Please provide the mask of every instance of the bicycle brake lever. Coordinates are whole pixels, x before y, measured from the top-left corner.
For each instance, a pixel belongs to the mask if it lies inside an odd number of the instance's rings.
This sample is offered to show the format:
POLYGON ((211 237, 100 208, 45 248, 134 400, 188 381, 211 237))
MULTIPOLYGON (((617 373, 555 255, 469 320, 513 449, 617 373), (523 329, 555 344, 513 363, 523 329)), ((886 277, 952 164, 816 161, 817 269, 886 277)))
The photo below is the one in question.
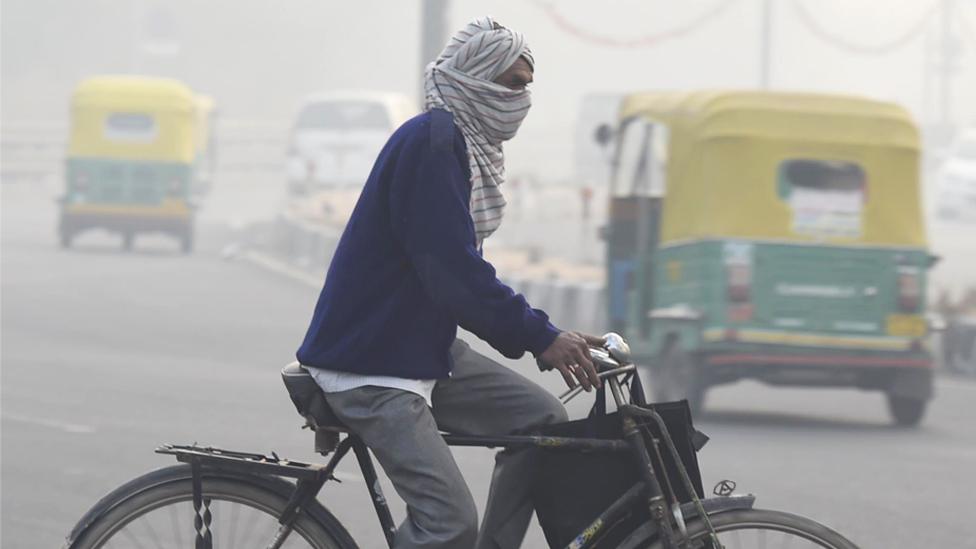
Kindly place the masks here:
POLYGON ((559 397, 564 405, 577 396, 584 390, 580 384, 576 388, 570 389, 565 392, 559 397))
MULTIPOLYGON (((636 367, 630 364, 618 367, 610 370, 606 370, 598 373, 598 378, 603 379, 613 376, 629 372, 635 371, 636 367)), ((573 389, 569 389, 561 395, 559 397, 564 404, 576 396, 583 391, 582 385, 579 385, 573 389)))

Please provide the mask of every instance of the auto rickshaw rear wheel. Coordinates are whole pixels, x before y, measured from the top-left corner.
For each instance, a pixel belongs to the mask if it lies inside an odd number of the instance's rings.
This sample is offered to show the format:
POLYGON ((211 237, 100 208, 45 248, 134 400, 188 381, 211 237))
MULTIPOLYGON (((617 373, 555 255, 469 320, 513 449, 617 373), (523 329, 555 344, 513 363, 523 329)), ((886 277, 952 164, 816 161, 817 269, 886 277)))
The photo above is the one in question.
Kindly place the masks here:
POLYGON ((889 411, 896 424, 900 426, 911 427, 917 426, 920 422, 924 415, 928 404, 927 400, 890 394, 886 394, 889 411))
POLYGON ((180 235, 180 248, 183 253, 186 254, 192 253, 194 244, 194 239, 192 231, 188 231, 180 235))
POLYGON ((698 359, 686 350, 682 348, 679 341, 675 340, 668 343, 651 370, 651 389, 656 401, 671 401, 687 399, 693 415, 698 416, 702 412, 707 386, 698 359))
POLYGON ((67 249, 71 247, 73 240, 74 234, 66 231, 61 231, 59 235, 59 240, 61 248, 67 249))
POLYGON ((122 249, 127 252, 132 251, 134 244, 134 239, 135 235, 131 232, 123 232, 122 235, 122 249))

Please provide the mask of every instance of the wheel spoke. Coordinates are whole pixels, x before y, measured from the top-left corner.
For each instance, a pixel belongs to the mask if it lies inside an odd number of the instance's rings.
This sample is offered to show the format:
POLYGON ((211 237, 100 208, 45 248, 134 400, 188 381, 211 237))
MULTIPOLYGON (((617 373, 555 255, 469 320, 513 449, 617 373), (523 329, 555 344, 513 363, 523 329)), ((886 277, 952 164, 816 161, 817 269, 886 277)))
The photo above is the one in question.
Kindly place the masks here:
POLYGON ((242 537, 242 542, 250 544, 250 540, 254 539, 252 535, 255 525, 257 521, 252 519, 253 520, 246 520, 245 522, 246 526, 245 527, 246 529, 244 534, 242 537))
POLYGON ((138 549, 144 549, 143 545, 137 539, 128 528, 125 528, 120 532, 125 535, 132 544, 138 549))
POLYGON ((229 548, 233 549, 237 547, 236 540, 237 521, 239 516, 240 510, 240 506, 234 506, 231 511, 230 518, 230 531, 229 548))
MULTIPOLYGON (((272 542, 282 526, 277 522, 280 508, 221 497, 207 493, 212 516, 211 529, 213 549, 236 549, 277 547, 302 548, 318 548, 335 547, 329 539, 310 539, 308 534, 288 528, 278 545, 272 542)), ((144 509, 124 517, 117 526, 85 548, 108 549, 119 546, 125 549, 188 549, 194 544, 195 530, 192 526, 194 513, 190 500, 192 494, 188 493, 183 496, 156 504, 150 504, 144 509)), ((283 501, 275 504, 283 507, 283 501)))
POLYGON ((178 524, 177 517, 176 508, 181 507, 178 505, 167 506, 171 524, 173 529, 173 534, 177 544, 177 547, 186 547, 188 546, 183 544, 182 531, 178 524))
MULTIPOLYGON (((837 534, 811 520, 780 512, 755 510, 719 514, 712 521, 720 543, 726 549, 765 549, 769 548, 786 549, 853 549, 855 546, 837 534)), ((706 547, 711 547, 707 542, 707 532, 700 532, 694 537, 706 547)))
POLYGON ((148 532, 149 536, 148 540, 152 541, 154 546, 158 549, 165 549, 160 543, 159 539, 151 525, 151 521, 145 520, 147 521, 143 521, 144 529, 148 532))
POLYGON ((219 542, 224 531, 223 529, 217 527, 223 514, 219 512, 222 507, 218 503, 217 501, 211 501, 210 508, 212 515, 212 519, 210 531, 212 539, 211 544, 213 549, 219 549, 219 542))

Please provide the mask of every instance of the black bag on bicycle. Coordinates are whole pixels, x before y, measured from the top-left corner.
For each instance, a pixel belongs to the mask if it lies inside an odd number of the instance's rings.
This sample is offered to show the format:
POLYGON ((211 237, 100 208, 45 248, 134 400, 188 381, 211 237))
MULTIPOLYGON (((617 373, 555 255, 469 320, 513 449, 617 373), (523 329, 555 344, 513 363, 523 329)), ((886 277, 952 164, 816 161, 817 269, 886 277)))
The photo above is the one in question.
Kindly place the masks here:
MULTIPOLYGON (((544 450, 532 490, 537 517, 551 548, 565 547, 626 491, 641 481, 635 457, 629 452, 591 452, 544 450)), ((639 405, 654 410, 662 417, 698 497, 704 497, 700 473, 695 451, 699 436, 692 424, 690 410, 686 401, 639 405)), ((543 427, 538 432, 549 436, 618 439, 623 437, 621 419, 617 412, 606 414, 605 393, 602 388, 597 395, 597 401, 587 418, 543 427)), ((660 440, 661 435, 657 424, 639 422, 659 481, 665 494, 684 503, 692 499, 680 476, 670 452, 662 445, 657 453, 648 436, 660 440)), ((646 506, 641 506, 615 524, 604 527, 595 547, 616 547, 631 531, 650 519, 646 506)), ((632 402, 644 403, 643 390, 635 376, 631 386, 632 402)))

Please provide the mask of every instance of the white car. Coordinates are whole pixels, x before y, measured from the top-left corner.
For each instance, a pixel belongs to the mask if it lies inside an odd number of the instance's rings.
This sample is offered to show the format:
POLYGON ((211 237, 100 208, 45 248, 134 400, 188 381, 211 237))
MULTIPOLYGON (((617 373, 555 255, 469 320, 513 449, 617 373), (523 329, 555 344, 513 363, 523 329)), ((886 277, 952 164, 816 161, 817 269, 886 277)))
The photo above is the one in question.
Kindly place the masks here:
POLYGON ((940 172, 937 191, 937 212, 940 216, 970 218, 976 219, 976 128, 964 131, 955 142, 940 172))
POLYGON ((290 191, 299 194, 327 189, 349 189, 361 187, 365 183, 376 157, 393 131, 417 112, 416 106, 404 96, 391 93, 346 91, 311 95, 305 99, 295 119, 290 138, 286 168, 290 191))

